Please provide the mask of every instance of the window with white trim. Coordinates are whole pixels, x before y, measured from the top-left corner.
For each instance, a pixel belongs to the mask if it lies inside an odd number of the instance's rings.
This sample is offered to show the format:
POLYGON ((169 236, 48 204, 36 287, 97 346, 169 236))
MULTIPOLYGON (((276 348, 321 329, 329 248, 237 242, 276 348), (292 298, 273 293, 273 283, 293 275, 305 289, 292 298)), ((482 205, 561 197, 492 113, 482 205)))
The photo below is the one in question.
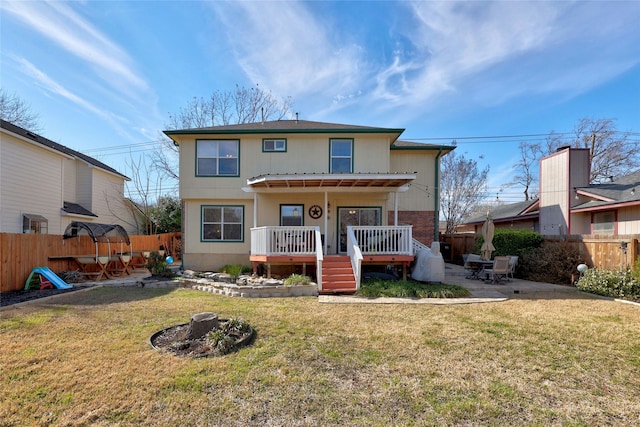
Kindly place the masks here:
POLYGON ((239 176, 239 140, 196 140, 196 176, 239 176))
POLYGON ((352 173, 353 157, 353 139, 330 139, 330 173, 352 173))
POLYGON ((286 145, 287 139, 263 139, 263 152, 286 152, 286 145))
POLYGON ((27 234, 31 233, 36 234, 48 234, 48 220, 44 217, 40 215, 34 214, 22 214, 23 229, 23 233, 27 234))
POLYGON ((201 241, 243 241, 244 217, 244 206, 202 206, 202 212, 201 241))

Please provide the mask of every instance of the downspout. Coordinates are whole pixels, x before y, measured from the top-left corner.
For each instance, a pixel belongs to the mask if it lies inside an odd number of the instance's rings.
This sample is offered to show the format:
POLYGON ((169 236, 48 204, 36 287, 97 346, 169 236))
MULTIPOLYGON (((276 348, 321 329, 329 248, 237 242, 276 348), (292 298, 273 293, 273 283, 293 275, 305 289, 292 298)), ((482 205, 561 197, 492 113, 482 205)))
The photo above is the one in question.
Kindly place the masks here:
POLYGON ((439 179, 440 165, 439 161, 442 154, 443 149, 440 148, 435 158, 435 186, 434 190, 435 200, 434 208, 435 206, 434 215, 434 241, 438 241, 439 235, 439 179))

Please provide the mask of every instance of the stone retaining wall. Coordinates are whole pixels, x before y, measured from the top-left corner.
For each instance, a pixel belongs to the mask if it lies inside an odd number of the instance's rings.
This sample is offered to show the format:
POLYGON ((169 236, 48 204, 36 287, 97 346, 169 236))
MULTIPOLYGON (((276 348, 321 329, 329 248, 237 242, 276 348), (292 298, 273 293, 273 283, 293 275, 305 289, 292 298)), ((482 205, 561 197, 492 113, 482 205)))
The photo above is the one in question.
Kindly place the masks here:
POLYGON ((317 284, 313 283, 309 285, 285 286, 281 280, 272 279, 241 277, 235 281, 226 275, 206 273, 207 274, 189 275, 184 276, 177 281, 154 281, 142 282, 142 286, 149 288, 174 288, 181 287, 185 288, 189 287, 193 289, 232 297, 255 298, 280 297, 313 296, 318 296, 318 290, 317 284))

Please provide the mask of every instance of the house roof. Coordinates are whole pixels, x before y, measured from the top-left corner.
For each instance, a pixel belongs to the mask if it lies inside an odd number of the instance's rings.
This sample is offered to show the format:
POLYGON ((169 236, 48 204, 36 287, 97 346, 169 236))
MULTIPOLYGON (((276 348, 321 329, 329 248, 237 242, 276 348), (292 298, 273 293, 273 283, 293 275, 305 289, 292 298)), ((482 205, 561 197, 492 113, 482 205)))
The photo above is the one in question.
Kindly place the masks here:
POLYGON ((62 210, 69 214, 82 215, 86 216, 99 217, 89 210, 81 206, 80 204, 64 201, 62 210))
POLYGON ((396 139, 405 129, 399 128, 390 128, 374 127, 332 123, 303 120, 278 120, 274 121, 269 121, 238 124, 196 128, 173 130, 165 130, 164 133, 169 136, 173 135, 194 134, 236 134, 277 133, 281 134, 292 133, 334 133, 338 132, 359 133, 388 133, 397 134, 396 139))
POLYGON ((106 171, 117 175, 128 181, 131 179, 116 170, 94 158, 91 157, 69 148, 46 138, 40 135, 27 130, 4 120, 0 119, 0 127, 10 132, 37 143, 41 145, 72 157, 80 159, 89 164, 102 169, 106 171))
POLYGON ((577 194, 591 199, 584 203, 574 206, 571 211, 574 212, 611 209, 622 206, 640 205, 640 170, 608 183, 597 184, 593 184, 587 187, 580 187, 576 188, 577 194))
MULTIPOLYGON (((538 199, 531 200, 507 204, 499 205, 491 209, 490 212, 493 222, 503 222, 517 220, 522 220, 530 218, 534 218, 538 216, 538 199)), ((482 213, 470 218, 463 224, 468 225, 482 224, 486 219, 486 213, 482 213)))
POLYGON ((395 191, 416 179, 416 173, 365 173, 331 174, 324 173, 310 174, 305 173, 301 174, 266 174, 247 179, 248 190, 245 191, 309 191, 316 189, 324 191, 333 188, 339 188, 342 192, 346 189, 356 189, 360 192, 365 190, 378 191, 395 191))
POLYGON ((444 145, 430 144, 418 142, 396 140, 391 146, 391 150, 441 150, 447 153, 454 150, 457 147, 453 145, 444 145))

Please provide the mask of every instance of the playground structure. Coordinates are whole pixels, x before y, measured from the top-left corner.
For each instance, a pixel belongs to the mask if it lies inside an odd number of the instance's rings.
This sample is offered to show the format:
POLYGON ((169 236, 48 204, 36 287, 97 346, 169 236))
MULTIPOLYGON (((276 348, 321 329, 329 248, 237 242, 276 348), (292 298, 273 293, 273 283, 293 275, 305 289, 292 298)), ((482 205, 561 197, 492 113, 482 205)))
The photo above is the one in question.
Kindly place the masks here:
POLYGON ((129 237, 126 231, 122 226, 115 224, 106 224, 74 221, 67 226, 63 235, 63 240, 74 238, 78 238, 82 235, 88 235, 93 241, 95 245, 95 254, 89 255, 82 254, 69 257, 80 267, 80 274, 90 276, 96 276, 95 279, 99 280, 125 274, 130 274, 130 264, 133 254, 129 237), (107 243, 107 253, 100 254, 99 243, 107 243), (112 248, 112 243, 116 248, 112 248), (128 246, 128 250, 124 247, 128 246))
POLYGON ((72 285, 68 284, 47 267, 35 267, 32 271, 27 280, 24 289, 27 290, 32 289, 36 287, 41 290, 54 287, 60 289, 69 289, 73 287, 72 285))

